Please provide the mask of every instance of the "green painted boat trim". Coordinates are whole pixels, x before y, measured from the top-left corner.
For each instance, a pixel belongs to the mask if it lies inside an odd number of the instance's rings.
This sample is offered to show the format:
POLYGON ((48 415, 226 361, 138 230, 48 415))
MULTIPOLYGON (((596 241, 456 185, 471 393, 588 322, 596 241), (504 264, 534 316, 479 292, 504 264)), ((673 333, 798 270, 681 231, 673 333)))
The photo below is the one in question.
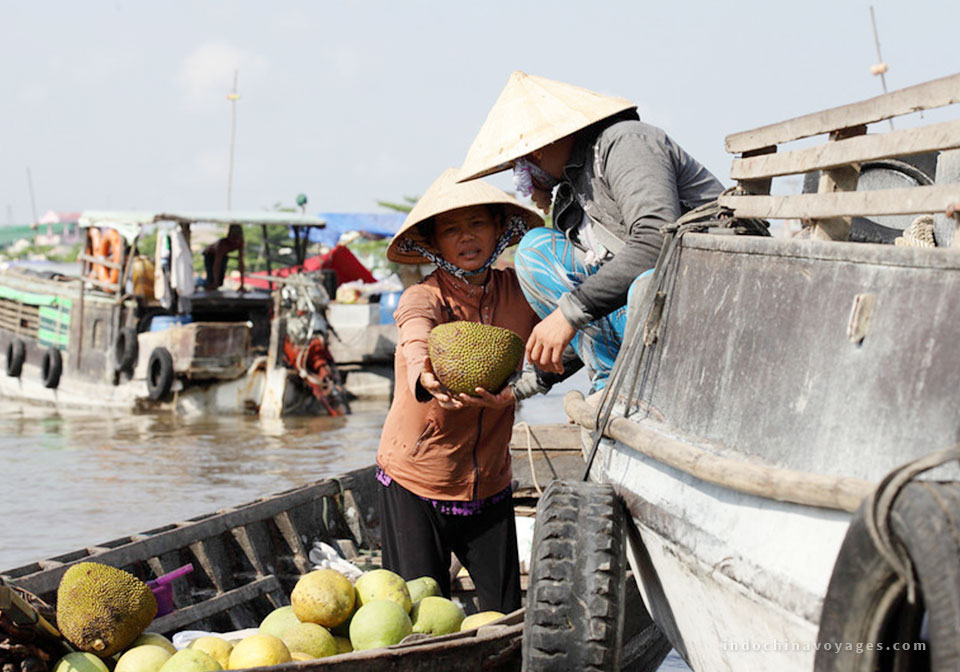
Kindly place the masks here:
POLYGON ((69 344, 69 333, 58 333, 54 331, 46 329, 38 329, 37 336, 37 341, 40 345, 49 346, 55 346, 62 350, 66 348, 69 344))
POLYGON ((8 286, 0 285, 0 298, 4 298, 19 301, 26 304, 38 306, 61 306, 67 308, 72 307, 72 300, 63 296, 39 294, 14 289, 8 286))

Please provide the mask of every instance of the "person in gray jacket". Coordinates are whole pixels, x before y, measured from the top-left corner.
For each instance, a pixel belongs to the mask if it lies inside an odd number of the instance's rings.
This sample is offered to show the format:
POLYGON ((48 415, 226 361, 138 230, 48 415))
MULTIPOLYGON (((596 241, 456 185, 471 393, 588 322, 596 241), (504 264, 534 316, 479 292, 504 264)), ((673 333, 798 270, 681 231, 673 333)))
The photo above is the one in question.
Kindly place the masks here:
POLYGON ((548 390, 551 385, 585 364, 590 372, 593 392, 604 388, 623 340, 629 292, 655 265, 662 242, 661 226, 675 222, 684 212, 717 199, 724 187, 715 177, 660 129, 640 121, 634 103, 515 71, 488 116, 461 167, 461 182, 513 167, 515 187, 547 213, 553 203, 553 229, 536 228, 525 235, 516 252, 517 273, 525 296, 542 319, 527 341, 526 358, 539 370, 529 370, 512 384, 517 399, 548 390))

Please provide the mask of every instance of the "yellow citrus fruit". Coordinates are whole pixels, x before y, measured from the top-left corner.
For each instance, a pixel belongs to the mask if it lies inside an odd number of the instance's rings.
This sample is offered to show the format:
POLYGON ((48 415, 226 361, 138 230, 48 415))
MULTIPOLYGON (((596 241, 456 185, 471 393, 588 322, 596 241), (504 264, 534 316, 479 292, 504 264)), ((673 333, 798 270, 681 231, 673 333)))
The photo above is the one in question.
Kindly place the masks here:
POLYGON ((354 610, 356 594, 353 585, 342 573, 329 569, 313 570, 299 579, 291 594, 291 606, 299 621, 313 623, 329 628, 339 625, 348 619, 354 610))
POLYGON ((377 569, 365 573, 356 581, 356 589, 360 602, 361 607, 369 602, 377 600, 390 600, 401 606, 405 612, 409 613, 412 606, 409 590, 404 579, 392 571, 384 569, 377 569))
POLYGON ((268 666, 293 661, 290 653, 283 641, 273 635, 256 634, 245 638, 235 645, 229 656, 228 669, 240 669, 254 667, 268 666))
POLYGON ((172 655, 176 653, 177 649, 168 638, 160 634, 148 632, 144 632, 131 644, 129 648, 145 645, 150 645, 159 646, 165 649, 172 655))
POLYGON ((233 648, 232 644, 221 637, 211 636, 203 636, 191 641, 187 648, 200 650, 206 653, 212 657, 225 669, 227 668, 230 654, 233 648))
POLYGON ((316 623, 301 623, 288 629, 282 638, 288 649, 292 652, 301 652, 309 654, 312 658, 320 658, 336 654, 337 650, 333 635, 326 629, 316 623))
POLYGON ((195 649, 184 649, 179 651, 168 659, 166 663, 160 668, 160 672, 217 672, 223 669, 221 665, 210 655, 202 651, 195 649))
POLYGON ((116 672, 157 672, 173 654, 158 645, 141 645, 130 648, 120 656, 113 671, 116 672))
POLYGON ((465 631, 474 629, 503 617, 505 615, 496 611, 485 611, 467 616, 462 622, 460 626, 460 631, 465 631))
POLYGON ((266 616, 260 624, 259 629, 261 634, 269 634, 278 637, 282 637, 284 633, 288 628, 301 622, 297 617, 293 610, 292 606, 287 605, 276 609, 266 616))

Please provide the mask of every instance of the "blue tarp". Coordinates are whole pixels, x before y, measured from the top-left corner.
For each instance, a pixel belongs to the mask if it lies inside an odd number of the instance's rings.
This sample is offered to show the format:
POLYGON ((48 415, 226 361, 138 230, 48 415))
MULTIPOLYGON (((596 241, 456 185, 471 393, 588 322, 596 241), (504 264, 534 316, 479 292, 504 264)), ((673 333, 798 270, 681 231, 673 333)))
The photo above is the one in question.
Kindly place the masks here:
POLYGON ((342 234, 352 231, 356 231, 380 237, 392 237, 399 229, 406 217, 405 213, 378 214, 374 213, 344 213, 322 212, 316 215, 326 221, 326 227, 322 229, 310 229, 309 240, 331 246, 335 245, 342 234))

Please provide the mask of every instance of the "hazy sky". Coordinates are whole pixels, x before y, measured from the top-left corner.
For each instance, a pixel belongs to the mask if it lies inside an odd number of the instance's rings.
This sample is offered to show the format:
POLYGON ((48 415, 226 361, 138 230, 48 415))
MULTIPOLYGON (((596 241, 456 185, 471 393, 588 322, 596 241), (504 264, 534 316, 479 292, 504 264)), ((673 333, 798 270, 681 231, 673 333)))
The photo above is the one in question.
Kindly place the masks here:
MULTIPOLYGON (((458 165, 513 69, 632 99, 646 121, 662 127, 728 185, 730 158, 722 148, 726 134, 879 94, 882 84, 868 72, 876 59, 867 1, 704 1, 406 2, 88 1, 0 0, 0 224, 27 222, 32 216, 26 169, 31 168, 38 210, 127 209, 220 209, 226 206, 231 90, 234 68, 239 69, 238 127, 233 192, 233 209, 262 209, 307 193, 310 211, 378 211, 375 201, 419 194, 448 166, 458 165)), ((874 0, 889 88, 900 88, 960 71, 960 3, 955 0, 874 0)), ((501 175, 492 182, 508 189, 511 182, 501 175)))

